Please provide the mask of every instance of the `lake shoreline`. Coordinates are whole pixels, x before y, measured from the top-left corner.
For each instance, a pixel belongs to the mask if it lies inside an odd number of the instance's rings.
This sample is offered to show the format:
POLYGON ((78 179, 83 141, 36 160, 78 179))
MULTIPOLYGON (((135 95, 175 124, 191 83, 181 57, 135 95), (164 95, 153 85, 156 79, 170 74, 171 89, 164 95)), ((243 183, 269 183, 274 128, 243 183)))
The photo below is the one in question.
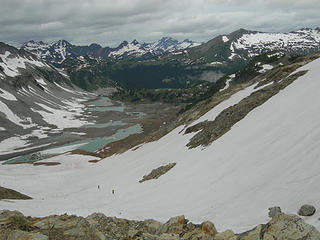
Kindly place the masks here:
MULTIPOLYGON (((120 141, 133 135, 138 137, 130 138, 139 141, 140 133, 147 134, 159 128, 169 119, 174 118, 177 114, 181 107, 170 104, 158 102, 150 103, 140 103, 136 104, 113 101, 106 97, 100 96, 83 103, 85 107, 83 115, 90 115, 88 119, 90 123, 77 128, 64 128, 61 134, 55 134, 44 139, 36 140, 26 148, 21 150, 17 149, 14 153, 0 155, 0 162, 4 163, 16 159, 26 155, 30 158, 32 154, 50 149, 60 148, 74 144, 85 143, 89 144, 92 141, 96 141, 101 148, 110 143, 120 141), (114 136, 118 138, 113 140, 107 139, 114 136), (129 133, 125 133, 126 129, 129 129, 129 133), (104 139, 107 141, 102 145, 104 139), (102 107, 105 111, 100 111, 102 107), (125 136, 119 135, 119 132, 125 136)), ((79 147, 79 149, 85 152, 91 152, 95 153, 99 149, 88 149, 79 147)), ((19 160, 18 163, 31 162, 28 160, 19 160)), ((132 145, 132 140, 129 144, 132 145)))

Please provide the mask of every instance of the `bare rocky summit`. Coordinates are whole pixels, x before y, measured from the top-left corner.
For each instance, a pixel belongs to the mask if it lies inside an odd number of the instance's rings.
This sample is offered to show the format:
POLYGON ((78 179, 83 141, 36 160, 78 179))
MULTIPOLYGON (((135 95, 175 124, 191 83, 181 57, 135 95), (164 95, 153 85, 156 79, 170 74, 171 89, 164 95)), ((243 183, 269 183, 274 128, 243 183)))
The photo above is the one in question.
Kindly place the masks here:
POLYGON ((174 217, 170 219, 164 224, 154 220, 150 220, 138 221, 122 219, 114 217, 107 217, 103 214, 99 213, 94 213, 85 218, 72 215, 70 216, 65 214, 60 216, 54 215, 42 218, 25 217, 22 213, 15 211, 2 210, 0 213, 0 240, 53 240, 57 239, 72 240, 88 240, 109 240, 176 240, 180 239, 185 240, 251 240, 304 239, 313 240, 320 239, 320 232, 297 216, 291 215, 287 215, 278 211, 276 215, 266 224, 261 224, 249 231, 237 235, 230 230, 220 233, 219 234, 212 222, 206 221, 201 224, 194 224, 190 222, 183 216, 174 217))

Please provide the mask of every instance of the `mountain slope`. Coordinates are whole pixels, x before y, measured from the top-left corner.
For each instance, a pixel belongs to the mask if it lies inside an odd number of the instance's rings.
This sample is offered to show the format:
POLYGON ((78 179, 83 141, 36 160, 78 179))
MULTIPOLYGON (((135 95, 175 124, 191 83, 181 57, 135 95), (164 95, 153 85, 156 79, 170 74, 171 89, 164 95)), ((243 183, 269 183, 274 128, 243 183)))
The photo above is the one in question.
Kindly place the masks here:
POLYGON ((37 59, 35 55, 29 53, 23 50, 19 50, 6 44, 0 43, 0 147, 0 161, 4 155, 13 154, 18 154, 19 151, 40 147, 43 145, 49 145, 54 143, 64 131, 65 128, 75 128, 87 123, 88 116, 83 116, 83 112, 85 107, 81 102, 85 101, 95 96, 95 95, 87 93, 72 85, 69 79, 64 73, 37 59))
MULTIPOLYGON (((25 214, 40 216, 51 214, 70 213, 86 215, 99 211, 111 216, 139 219, 153 218, 164 221, 169 217, 184 214, 189 219, 195 222, 210 220, 215 223, 218 231, 229 229, 239 232, 250 229, 258 223, 269 221, 264 211, 271 206, 280 206, 286 212, 295 214, 303 203, 313 204, 319 210, 319 194, 317 190, 320 179, 318 171, 320 167, 319 157, 320 121, 319 109, 320 105, 318 90, 320 86, 318 79, 320 64, 319 53, 317 55, 298 59, 289 65, 280 66, 268 71, 246 83, 234 84, 186 112, 178 127, 157 141, 142 144, 122 154, 114 155, 95 164, 80 160, 75 156, 64 155, 46 160, 60 162, 62 165, 35 168, 29 165, 11 166, 2 166, 0 173, 9 188, 24 192, 35 199, 11 203, 0 202, 1 208, 22 210, 25 214), (220 118, 227 111, 253 97, 257 99, 271 89, 276 89, 288 80, 292 82, 248 113, 224 134, 209 144, 190 149, 186 146, 198 132, 185 133, 187 128, 220 118), (139 181, 151 173, 160 171, 164 174, 156 178, 140 183, 139 181), (166 174, 160 167, 166 166, 171 163, 177 163, 166 174)), ((315 215, 304 219, 320 230, 319 211, 315 215)))

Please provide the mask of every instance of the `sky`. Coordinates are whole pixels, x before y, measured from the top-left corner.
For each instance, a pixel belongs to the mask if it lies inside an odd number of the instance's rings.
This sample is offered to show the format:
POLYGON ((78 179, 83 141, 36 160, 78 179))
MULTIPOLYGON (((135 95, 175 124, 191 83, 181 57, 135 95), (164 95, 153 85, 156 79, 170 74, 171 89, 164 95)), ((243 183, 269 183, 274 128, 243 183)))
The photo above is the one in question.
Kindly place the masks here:
POLYGON ((64 39, 78 45, 88 45, 92 43, 113 47, 118 45, 124 40, 131 41, 136 39, 140 42, 153 42, 165 36, 174 38, 178 40, 190 39, 199 42, 205 42, 221 34, 226 34, 241 28, 260 31, 275 32, 291 31, 306 27, 320 27, 320 0, 181 0, 177 1, 167 0, 0 0, 0 41, 18 46, 23 43, 32 40, 50 42, 60 39, 64 39))

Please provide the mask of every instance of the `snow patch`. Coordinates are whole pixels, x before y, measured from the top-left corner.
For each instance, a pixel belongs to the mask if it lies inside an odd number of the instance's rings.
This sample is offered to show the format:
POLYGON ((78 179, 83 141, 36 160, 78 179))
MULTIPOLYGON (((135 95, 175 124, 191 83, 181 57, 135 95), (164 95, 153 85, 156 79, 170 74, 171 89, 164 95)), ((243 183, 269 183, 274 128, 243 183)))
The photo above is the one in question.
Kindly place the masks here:
POLYGON ((12 94, 7 91, 4 90, 0 88, 0 97, 1 97, 7 100, 12 101, 17 101, 17 98, 12 94))
POLYGON ((59 130, 61 130, 65 128, 76 128, 89 123, 88 122, 79 119, 77 119, 81 117, 82 109, 82 105, 75 103, 71 103, 73 104, 73 108, 71 108, 64 110, 53 108, 41 103, 35 103, 45 110, 46 111, 33 109, 31 110, 38 113, 43 117, 43 120, 50 124, 57 126, 59 130))
POLYGON ((215 61, 213 62, 211 62, 210 65, 217 66, 218 65, 222 65, 223 63, 215 61))
POLYGON ((39 67, 43 67, 46 65, 45 64, 37 60, 32 59, 28 59, 24 57, 18 56, 14 57, 9 51, 7 51, 3 54, 0 54, 0 58, 2 59, 2 62, 0 62, 0 66, 4 69, 5 76, 6 75, 10 77, 14 77, 20 75, 19 68, 26 69, 26 64, 31 64, 39 67))
POLYGON ((35 80, 38 82, 36 83, 39 83, 41 85, 46 86, 47 84, 44 80, 43 78, 39 78, 35 80))
POLYGON ((233 75, 230 75, 226 81, 226 83, 225 87, 219 90, 220 92, 225 90, 229 88, 231 81, 235 78, 235 74, 231 74, 233 75))
POLYGON ((260 72, 258 73, 264 73, 269 70, 273 69, 273 66, 269 64, 264 64, 263 66, 262 64, 262 69, 258 71, 260 72))
POLYGON ((30 118, 26 118, 23 120, 11 111, 11 109, 4 103, 0 101, 0 112, 1 112, 5 115, 8 120, 15 124, 24 128, 25 129, 30 128, 34 126, 36 125, 34 124, 33 124, 31 119, 30 118))
POLYGON ((230 39, 226 36, 222 36, 222 41, 224 42, 228 42, 229 40, 230 39))

